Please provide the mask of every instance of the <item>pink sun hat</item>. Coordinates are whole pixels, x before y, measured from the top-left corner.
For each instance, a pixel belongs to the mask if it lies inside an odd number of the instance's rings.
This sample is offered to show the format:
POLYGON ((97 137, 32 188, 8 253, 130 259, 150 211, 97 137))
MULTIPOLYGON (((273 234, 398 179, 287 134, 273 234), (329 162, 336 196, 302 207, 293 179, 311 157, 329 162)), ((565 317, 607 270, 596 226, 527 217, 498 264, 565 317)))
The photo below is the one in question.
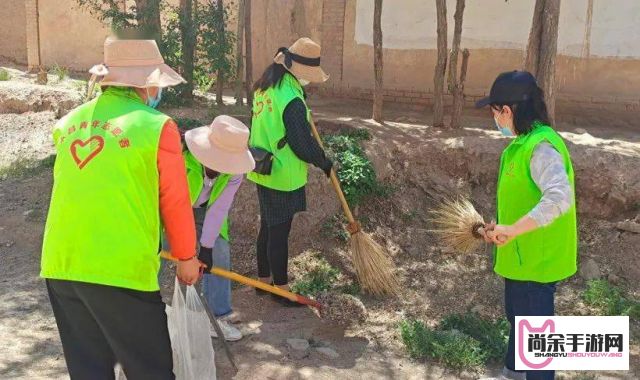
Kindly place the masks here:
POLYGON ((249 149, 248 144, 250 133, 248 127, 238 119, 225 115, 220 115, 214 119, 211 125, 197 128, 185 132, 185 139, 188 149, 198 161, 208 168, 221 173, 232 174, 243 174, 252 171, 255 166, 255 162, 249 149))

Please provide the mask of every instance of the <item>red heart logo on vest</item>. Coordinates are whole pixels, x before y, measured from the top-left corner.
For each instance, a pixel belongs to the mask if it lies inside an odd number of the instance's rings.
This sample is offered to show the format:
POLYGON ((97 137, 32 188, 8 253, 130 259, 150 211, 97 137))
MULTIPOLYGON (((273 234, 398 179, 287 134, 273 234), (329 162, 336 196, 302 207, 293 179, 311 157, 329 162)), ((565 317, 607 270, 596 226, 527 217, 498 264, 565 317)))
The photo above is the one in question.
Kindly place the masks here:
POLYGON ((100 136, 93 136, 88 139, 83 141, 79 139, 73 141, 70 146, 70 150, 73 158, 80 170, 81 169, 102 151, 104 147, 104 139, 100 136), (83 159, 78 155, 78 147, 83 148, 85 147, 88 146, 91 148, 91 152, 83 159), (93 145, 92 142, 97 142, 93 145))

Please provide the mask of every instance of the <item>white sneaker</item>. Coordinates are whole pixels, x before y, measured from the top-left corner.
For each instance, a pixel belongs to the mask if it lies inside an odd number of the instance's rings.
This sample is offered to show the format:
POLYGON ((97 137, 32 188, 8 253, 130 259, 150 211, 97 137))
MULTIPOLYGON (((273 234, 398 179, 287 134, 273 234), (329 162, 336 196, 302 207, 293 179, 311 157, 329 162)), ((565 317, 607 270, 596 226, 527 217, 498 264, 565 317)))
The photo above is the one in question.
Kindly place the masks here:
MULTIPOLYGON (((227 322, 218 318, 218 323, 222 331, 226 341, 237 341, 243 338, 241 331, 236 328, 232 326, 227 322)), ((210 327, 210 335, 214 338, 219 338, 212 324, 210 327)))

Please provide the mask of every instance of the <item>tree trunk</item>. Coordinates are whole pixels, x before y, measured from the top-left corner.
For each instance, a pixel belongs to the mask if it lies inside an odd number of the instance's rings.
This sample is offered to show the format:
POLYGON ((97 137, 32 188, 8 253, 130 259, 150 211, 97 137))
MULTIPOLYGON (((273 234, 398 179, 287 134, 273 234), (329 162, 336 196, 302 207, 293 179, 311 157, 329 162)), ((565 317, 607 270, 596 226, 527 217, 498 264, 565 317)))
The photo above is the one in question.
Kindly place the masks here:
POLYGON ((456 10, 454 16, 454 33, 450 57, 449 66, 448 85, 451 93, 456 86, 458 77, 457 74, 458 62, 458 58, 460 47, 463 20, 463 16, 465 5, 465 0, 457 0, 456 5, 456 10))
POLYGON ((374 56, 374 66, 375 84, 374 89, 373 112, 372 118, 378 122, 382 122, 383 116, 383 48, 381 20, 383 0, 375 0, 374 9, 373 34, 374 56))
POLYGON ((238 0, 238 13, 236 39, 236 73, 235 96, 236 105, 243 105, 243 92, 242 88, 243 70, 243 46, 244 26, 245 0, 238 0))
POLYGON ((436 0, 437 20, 437 61, 434 73, 434 96, 433 123, 435 127, 440 127, 444 126, 444 101, 443 96, 447 57, 447 30, 446 7, 446 0, 436 0))
POLYGON ((253 96, 252 87, 253 83, 252 74, 252 47, 251 40, 252 36, 251 29, 251 0, 245 0, 245 63, 246 72, 245 79, 245 83, 247 95, 247 104, 251 109, 253 102, 253 96))
POLYGON ((181 97, 187 100, 191 100, 193 98, 194 80, 193 76, 194 70, 195 36, 193 22, 193 0, 180 0, 180 19, 182 52, 183 56, 182 65, 182 75, 187 82, 181 92, 181 97))
POLYGON ((140 28, 152 35, 155 40, 159 41, 161 37, 160 6, 160 0, 135 0, 136 8, 136 20, 140 28))
POLYGON ((456 85, 453 90, 453 107, 451 119, 451 128, 461 128, 461 123, 462 113, 464 105, 464 86, 466 79, 469 57, 469 49, 464 49, 462 53, 462 61, 459 81, 456 81, 456 85))
POLYGON ((555 65, 557 49, 559 15, 560 11, 560 0, 537 0, 525 59, 525 69, 530 72, 536 77, 538 84, 544 92, 545 100, 550 120, 553 124, 555 119, 555 65))
MULTIPOLYGON (((224 105, 223 99, 224 79, 224 72, 222 68, 219 68, 217 72, 216 85, 216 103, 219 105, 224 105)), ((220 17, 221 22, 219 23, 220 27, 217 32, 219 36, 219 41, 224 41, 225 28, 224 15, 224 7, 223 0, 217 0, 216 5, 217 7, 218 17, 220 17)))

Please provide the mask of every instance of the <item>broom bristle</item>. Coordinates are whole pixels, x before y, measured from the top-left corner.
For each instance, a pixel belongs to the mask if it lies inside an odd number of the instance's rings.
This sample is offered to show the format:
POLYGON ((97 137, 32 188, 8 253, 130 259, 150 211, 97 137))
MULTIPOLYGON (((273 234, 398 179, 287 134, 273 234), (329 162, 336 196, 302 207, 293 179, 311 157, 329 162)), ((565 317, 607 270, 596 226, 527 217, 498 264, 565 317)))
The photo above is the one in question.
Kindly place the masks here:
POLYGON ((387 254, 385 249, 381 246, 369 235, 361 231, 351 235, 351 251, 354 266, 356 270, 356 274, 363 289, 367 292, 376 296, 391 295, 397 295, 399 290, 399 285, 397 280, 393 273, 394 265, 391 259, 387 254))
POLYGON ((465 253, 469 253, 475 251, 483 242, 475 231, 480 226, 484 226, 484 221, 482 217, 475 209, 472 203, 467 198, 447 199, 432 212, 432 220, 436 228, 432 232, 436 233, 443 245, 458 252, 465 253))

